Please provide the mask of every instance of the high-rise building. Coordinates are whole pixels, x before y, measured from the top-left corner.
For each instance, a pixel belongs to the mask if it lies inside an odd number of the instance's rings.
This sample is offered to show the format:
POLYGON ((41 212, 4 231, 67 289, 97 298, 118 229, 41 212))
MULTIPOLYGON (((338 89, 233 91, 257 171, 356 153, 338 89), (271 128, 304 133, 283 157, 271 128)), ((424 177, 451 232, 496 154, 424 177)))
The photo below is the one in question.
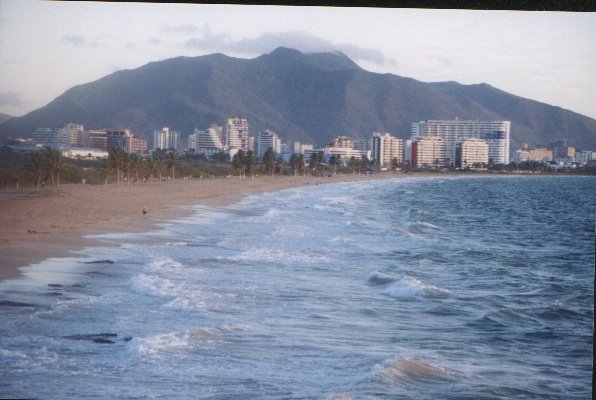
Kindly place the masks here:
POLYGON ((128 139, 127 137, 127 152, 132 153, 147 153, 148 149, 148 142, 146 139, 138 137, 133 134, 132 133, 128 139))
POLYGON ((98 149, 107 150, 108 146, 107 143, 107 130, 103 129, 93 129, 85 131, 84 147, 94 148, 98 149))
POLYGON ((372 157, 378 166, 382 168, 390 167, 394 160, 400 164, 403 160, 403 140, 394 137, 388 133, 373 132, 372 141, 372 157))
POLYGON ((122 149, 128 153, 146 153, 148 149, 148 144, 147 140, 136 136, 128 130, 115 130, 111 131, 107 131, 106 137, 107 137, 107 150, 118 147, 122 149))
POLYGON ((278 135, 274 132, 270 130, 266 130, 259 133, 257 141, 257 159, 261 160, 269 147, 278 155, 281 151, 281 140, 278 135))
POLYGON ((330 145, 330 147, 345 148, 354 148, 354 142, 352 138, 345 136, 337 136, 330 145))
POLYGON ((232 117, 228 119, 226 129, 226 145, 231 149, 236 149, 246 151, 250 150, 249 134, 248 127, 248 121, 244 118, 238 118, 232 117))
POLYGON ((215 124, 212 124, 207 130, 200 130, 196 128, 194 134, 189 135, 188 140, 188 149, 194 149, 196 154, 205 154, 207 157, 225 150, 223 132, 222 127, 215 124))
POLYGON ((478 138, 486 140, 489 146, 489 158, 495 164, 509 164, 510 130, 510 121, 474 121, 452 120, 427 120, 412 124, 412 141, 420 137, 439 137, 443 139, 445 156, 445 163, 450 166, 454 166, 456 144, 465 138, 478 138))
POLYGON ((528 161, 533 161, 548 162, 553 160, 553 152, 551 149, 543 148, 537 148, 533 149, 528 150, 528 161))
POLYGON ((304 144, 298 141, 295 141, 293 145, 293 153, 298 154, 303 154, 306 152, 304 151, 313 150, 314 145, 310 144, 304 144))
POLYGON ((154 141, 153 150, 161 149, 163 150, 174 149, 174 150, 178 149, 179 145, 180 136, 179 132, 171 130, 167 127, 165 127, 160 130, 154 130, 154 141))
POLYGON ((48 146, 54 148, 69 148, 71 139, 70 135, 70 131, 63 129, 38 128, 32 132, 32 137, 34 142, 43 146, 48 146))
POLYGON ((568 146, 566 140, 564 141, 558 141, 551 144, 553 160, 557 162, 573 162, 575 159, 575 148, 571 146, 568 146))
POLYGON ((473 167, 479 165, 487 166, 489 159, 489 146, 484 139, 477 138, 465 138, 456 145, 456 152, 455 167, 460 168, 464 168, 473 167))
POLYGON ((127 139, 131 134, 129 130, 108 130, 106 135, 107 139, 107 149, 109 150, 117 147, 127 151, 127 139))
POLYGON ((61 129, 64 131, 62 135, 69 136, 70 146, 77 147, 84 147, 84 129, 83 125, 79 124, 72 123, 68 123, 61 129))
POLYGON ((442 168, 447 166, 444 150, 444 142, 441 137, 433 136, 422 136, 412 141, 411 150, 411 166, 415 168, 442 168))
POLYGON ((352 147, 353 149, 361 151, 362 153, 366 153, 367 151, 371 150, 372 146, 371 145, 371 141, 366 139, 357 139, 353 141, 353 145, 352 147))

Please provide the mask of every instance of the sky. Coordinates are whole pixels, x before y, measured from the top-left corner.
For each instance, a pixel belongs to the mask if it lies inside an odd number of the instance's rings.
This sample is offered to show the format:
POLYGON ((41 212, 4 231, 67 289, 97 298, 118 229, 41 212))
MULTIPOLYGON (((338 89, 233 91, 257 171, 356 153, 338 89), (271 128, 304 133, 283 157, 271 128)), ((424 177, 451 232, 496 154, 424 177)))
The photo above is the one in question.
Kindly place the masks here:
POLYGON ((425 82, 454 81, 464 84, 486 83, 515 95, 562 107, 596 119, 596 13, 519 11, 275 6, 85 2, 47 2, 28 0, 0 0, 0 112, 18 117, 45 105, 72 87, 99 79, 120 69, 134 69, 151 62, 181 56, 198 56, 215 53, 242 58, 253 58, 283 46, 306 52, 341 51, 366 70, 379 73, 389 73, 425 82))

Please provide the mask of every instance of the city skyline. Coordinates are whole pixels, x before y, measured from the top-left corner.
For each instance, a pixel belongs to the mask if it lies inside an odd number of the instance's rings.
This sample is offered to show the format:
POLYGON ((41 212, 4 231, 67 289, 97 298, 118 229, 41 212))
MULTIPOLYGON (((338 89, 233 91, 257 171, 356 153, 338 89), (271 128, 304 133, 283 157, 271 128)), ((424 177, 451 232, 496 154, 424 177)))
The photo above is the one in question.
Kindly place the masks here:
POLYGON ((596 13, 457 10, 255 6, 195 4, 83 3, 24 1, 5 1, 0 4, 0 50, 4 56, 0 68, 0 111, 16 117, 43 106, 73 86, 91 82, 118 70, 137 68, 149 62, 180 56, 198 56, 218 52, 241 58, 252 58, 281 46, 291 47, 303 52, 341 51, 363 68, 377 73, 390 73, 427 82, 455 80, 463 84, 486 83, 513 94, 554 105, 596 118, 596 83, 591 73, 596 67, 596 13))

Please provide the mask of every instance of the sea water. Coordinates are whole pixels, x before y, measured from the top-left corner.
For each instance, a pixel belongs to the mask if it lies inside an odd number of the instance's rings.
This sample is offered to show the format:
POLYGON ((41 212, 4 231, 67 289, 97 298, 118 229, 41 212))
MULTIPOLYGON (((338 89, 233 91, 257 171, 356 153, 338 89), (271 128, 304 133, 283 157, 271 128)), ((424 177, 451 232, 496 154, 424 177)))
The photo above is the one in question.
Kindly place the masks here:
POLYGON ((411 178, 309 186, 248 197, 236 204, 223 207, 191 206, 192 216, 163 224, 160 230, 144 234, 114 234, 101 236, 122 246, 85 249, 85 257, 51 259, 25 269, 24 277, 0 282, 0 397, 46 398, 327 399, 394 399, 398 398, 487 399, 587 399, 591 395, 594 300, 594 249, 596 185, 595 177, 498 177, 411 178))

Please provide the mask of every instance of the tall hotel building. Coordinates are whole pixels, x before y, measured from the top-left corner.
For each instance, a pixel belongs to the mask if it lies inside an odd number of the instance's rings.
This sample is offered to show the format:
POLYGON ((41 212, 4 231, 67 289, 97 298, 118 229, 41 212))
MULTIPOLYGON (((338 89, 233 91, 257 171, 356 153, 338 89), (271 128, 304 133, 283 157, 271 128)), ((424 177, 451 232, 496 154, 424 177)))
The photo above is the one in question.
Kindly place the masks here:
POLYGON ((262 159, 267 149, 270 148, 278 155, 281 151, 281 140, 278 135, 274 132, 269 130, 264 131, 259 133, 257 140, 257 157, 260 161, 262 159))
POLYGON ((204 130, 195 129, 195 133, 188 136, 188 149, 194 149, 196 153, 208 156, 218 153, 224 150, 225 146, 224 145, 223 128, 213 123, 208 129, 204 130))
POLYGON ((37 128, 32 134, 33 141, 38 144, 45 146, 48 146, 52 148, 66 148, 70 147, 70 132, 63 129, 37 128))
POLYGON ((231 149, 236 149, 246 151, 250 150, 250 146, 247 120, 243 118, 228 118, 226 130, 226 145, 231 149))
POLYGON ((172 149, 176 150, 179 146, 180 135, 179 132, 171 130, 167 127, 165 127, 160 130, 154 130, 154 145, 153 150, 161 149, 164 150, 172 149))
POLYGON ((485 139, 474 138, 465 138, 456 144, 456 153, 455 168, 464 168, 473 167, 479 164, 485 165, 488 164, 489 158, 489 146, 485 139))
POLYGON ((477 138, 485 140, 488 144, 489 158, 495 164, 509 164, 510 121, 471 121, 449 120, 428 120, 412 124, 412 140, 414 141, 421 137, 439 137, 443 139, 445 157, 444 164, 447 166, 454 166, 456 157, 456 144, 466 138, 477 138))
POLYGON ((403 140, 394 137, 387 133, 374 132, 372 139, 372 157, 381 168, 391 166, 393 160, 396 160, 398 163, 403 161, 403 140))
POLYGON ((446 167, 446 160, 444 150, 444 141, 441 137, 433 136, 422 136, 412 141, 411 148, 411 166, 415 168, 441 168, 446 167))
POLYGON ((70 137, 70 145, 74 147, 84 147, 84 126, 80 124, 68 123, 61 129, 65 131, 64 135, 70 137))

